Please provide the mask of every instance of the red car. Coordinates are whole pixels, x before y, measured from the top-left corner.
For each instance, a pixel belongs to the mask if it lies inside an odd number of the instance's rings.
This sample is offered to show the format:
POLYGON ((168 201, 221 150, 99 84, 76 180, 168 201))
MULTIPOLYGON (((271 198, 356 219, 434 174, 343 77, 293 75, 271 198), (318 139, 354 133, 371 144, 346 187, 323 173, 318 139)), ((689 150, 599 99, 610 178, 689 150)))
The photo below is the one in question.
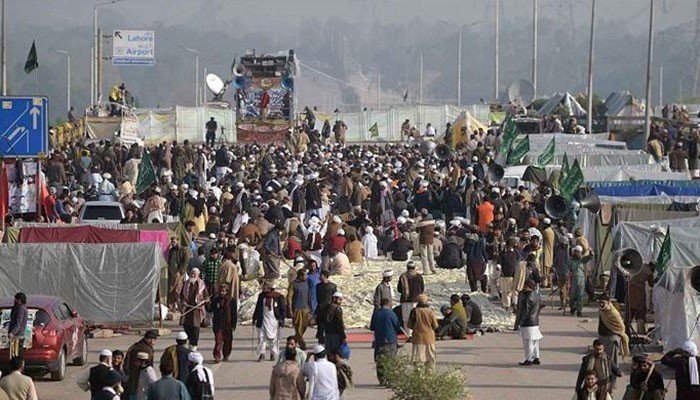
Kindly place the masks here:
MULTIPOLYGON (((87 362, 88 350, 85 320, 63 300, 58 297, 37 295, 27 297, 27 306, 30 316, 34 313, 31 348, 24 350, 25 368, 29 371, 39 371, 45 373, 50 373, 53 380, 64 380, 67 362, 71 362, 75 365, 82 366, 87 362)), ((0 369, 7 372, 9 356, 9 348, 1 348, 0 353, 0 369)), ((14 303, 14 297, 0 298, 0 312, 9 312, 14 303)), ((6 325, 10 321, 4 321, 6 325)))

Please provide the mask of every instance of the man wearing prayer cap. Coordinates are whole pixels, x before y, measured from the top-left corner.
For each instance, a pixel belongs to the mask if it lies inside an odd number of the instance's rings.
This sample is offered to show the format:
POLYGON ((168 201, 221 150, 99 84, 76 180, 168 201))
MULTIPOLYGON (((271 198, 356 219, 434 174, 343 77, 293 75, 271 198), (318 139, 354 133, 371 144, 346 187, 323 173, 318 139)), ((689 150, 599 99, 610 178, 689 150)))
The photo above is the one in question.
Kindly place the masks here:
POLYGON ((193 400, 194 399, 214 398, 215 390, 214 373, 207 367, 203 367, 203 357, 201 353, 195 351, 189 354, 188 358, 190 370, 186 383, 187 388, 193 400), (212 397, 204 397, 205 394, 210 394, 212 397))
POLYGON ((663 356, 661 363, 673 369, 675 374, 676 396, 676 400, 683 400, 700 399, 700 371, 699 373, 700 358, 698 354, 697 346, 693 340, 688 340, 682 344, 681 348, 670 351, 663 356))
POLYGON ((390 308, 394 307, 393 306, 393 288, 391 284, 391 281, 394 273, 392 269, 387 269, 382 272, 382 280, 375 289, 373 298, 373 302, 375 311, 382 308, 382 299, 388 299, 390 308))
POLYGON ((423 294, 425 290, 425 286, 423 276, 416 271, 415 264, 410 260, 406 265, 406 272, 400 275, 397 289, 400 296, 401 309, 403 324, 407 333, 410 337, 412 330, 407 326, 411 311, 417 306, 419 296, 423 294))
POLYGON ((587 264, 591 257, 582 255, 584 249, 580 246, 575 246, 573 249, 573 253, 566 265, 566 270, 571 277, 571 283, 570 310, 572 316, 575 312, 578 318, 582 316, 583 296, 585 289, 586 278, 588 273, 587 264))
POLYGON ((551 220, 548 218, 544 218, 543 223, 543 229, 541 233, 542 237, 542 248, 543 252, 542 265, 542 273, 544 281, 543 286, 546 287, 551 287, 551 281, 552 275, 550 271, 553 264, 554 256, 554 250, 556 238, 555 232, 551 225, 551 220))
POLYGON ((439 325, 434 313, 428 304, 429 297, 424 293, 421 293, 416 297, 417 305, 410 313, 406 326, 411 333, 412 353, 411 361, 414 362, 424 363, 429 369, 435 367, 436 357, 435 341, 436 342, 435 332, 439 325))
POLYGON ((99 363, 92 367, 83 371, 83 372, 78 378, 76 382, 78 387, 79 387, 84 391, 90 391, 92 397, 105 386, 111 386, 106 383, 108 373, 112 370, 111 363, 112 351, 105 349, 99 353, 99 363))
POLYGON ((188 336, 186 332, 182 331, 177 333, 175 340, 175 344, 170 346, 165 349, 160 359, 160 364, 169 363, 172 367, 174 378, 184 383, 185 383, 189 373, 188 364, 188 355, 193 352, 188 346, 188 336))
POLYGON ((309 400, 338 399, 340 398, 337 375, 337 371, 335 365, 327 360, 326 356, 327 352, 323 345, 315 345, 312 349, 307 360, 313 356, 314 362, 307 362, 303 367, 302 372, 309 382, 309 400))

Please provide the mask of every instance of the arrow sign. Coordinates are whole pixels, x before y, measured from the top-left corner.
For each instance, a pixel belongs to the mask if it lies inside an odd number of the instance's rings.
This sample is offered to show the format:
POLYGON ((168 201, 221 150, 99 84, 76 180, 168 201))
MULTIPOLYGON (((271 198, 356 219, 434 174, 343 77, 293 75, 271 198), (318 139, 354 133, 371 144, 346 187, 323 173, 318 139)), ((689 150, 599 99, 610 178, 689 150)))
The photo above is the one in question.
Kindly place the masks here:
POLYGON ((122 36, 120 31, 115 31, 114 36, 120 38, 118 39, 122 39, 122 36))
POLYGON ((32 117, 32 121, 33 129, 36 130, 38 126, 38 117, 41 113, 39 109, 37 107, 33 107, 29 112, 32 117))
POLYGON ((15 137, 19 134, 23 133, 26 129, 25 127, 19 126, 7 137, 8 142, 9 141, 13 141, 15 137))

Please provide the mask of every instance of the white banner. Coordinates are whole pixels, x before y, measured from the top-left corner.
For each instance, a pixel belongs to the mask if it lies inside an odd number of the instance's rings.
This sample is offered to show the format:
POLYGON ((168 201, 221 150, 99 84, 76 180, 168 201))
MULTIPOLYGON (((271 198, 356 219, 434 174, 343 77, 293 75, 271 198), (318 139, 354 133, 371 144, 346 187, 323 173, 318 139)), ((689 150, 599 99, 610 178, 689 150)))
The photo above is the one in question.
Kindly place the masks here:
MULTIPOLYGON (((4 349, 9 348, 9 344, 8 329, 10 321, 11 309, 3 309, 0 315, 0 348, 4 349)), ((32 344, 32 330, 37 310, 35 309, 28 309, 27 323, 25 329, 23 347, 26 348, 31 348, 32 344)))
POLYGON ((16 164, 6 164, 7 175, 9 190, 8 196, 9 204, 9 213, 14 214, 33 213, 37 212, 37 162, 22 162, 23 169, 22 173, 23 179, 19 185, 16 178, 16 164))

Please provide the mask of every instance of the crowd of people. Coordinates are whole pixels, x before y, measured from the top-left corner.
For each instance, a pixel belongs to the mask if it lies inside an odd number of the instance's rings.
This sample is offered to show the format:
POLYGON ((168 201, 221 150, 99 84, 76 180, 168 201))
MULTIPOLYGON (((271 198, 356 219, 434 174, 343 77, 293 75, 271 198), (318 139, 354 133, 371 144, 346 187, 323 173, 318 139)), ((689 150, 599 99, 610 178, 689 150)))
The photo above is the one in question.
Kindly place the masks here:
MULTIPOLYGON (((101 353, 102 375, 82 377, 81 387, 113 393, 121 383, 127 399, 203 399, 214 391, 212 371, 202 365, 203 355, 197 351, 201 327, 212 327, 215 338, 213 362, 228 362, 239 315, 243 281, 258 281, 260 289, 252 321, 257 330, 257 359, 277 361, 270 385, 271 398, 303 398, 308 384, 312 399, 333 398, 352 385, 348 343, 343 315, 343 295, 332 281, 334 275, 351 276, 354 267, 368 260, 404 262, 406 270, 393 285, 393 269, 385 269, 375 290, 370 328, 374 333, 375 360, 397 354, 399 332, 411 341, 413 361, 435 366, 437 339, 460 339, 469 334, 483 334, 481 310, 468 293, 483 292, 515 315, 515 327, 522 339, 525 357, 522 366, 540 365, 540 289, 551 288, 559 292, 561 310, 580 317, 585 303, 594 300, 593 263, 595 256, 582 229, 574 229, 570 220, 551 221, 544 209, 545 201, 556 192, 549 185, 509 187, 490 179, 487 172, 498 156, 499 129, 476 130, 444 159, 425 153, 420 140, 451 141, 449 126, 441 137, 429 123, 422 138, 405 143, 380 145, 346 145, 344 137, 312 134, 315 125, 306 123, 290 131, 286 144, 215 145, 213 120, 207 124, 207 144, 164 142, 152 147, 126 146, 106 141, 87 144, 77 142, 54 150, 44 166, 50 194, 43 203, 43 216, 50 222, 74 222, 83 203, 88 200, 120 201, 127 213, 122 223, 182 222, 188 236, 171 238, 167 254, 169 291, 166 304, 180 313, 183 331, 161 357, 161 380, 152 369, 154 333, 150 332, 124 354, 106 351, 101 353), (440 321, 432 310, 422 276, 436 273, 438 268, 465 269, 463 294, 454 294, 440 309, 440 321), (158 180, 145 188, 138 181, 139 171, 150 159, 158 180), (281 349, 280 332, 289 319, 295 332, 281 349), (304 339, 308 327, 315 326, 318 345, 307 346, 304 339)), ((608 357, 615 364, 600 371, 595 361, 585 361, 576 389, 580 399, 601 398, 584 393, 603 390, 616 367, 617 354, 627 347, 624 330, 606 298, 601 298, 601 334, 608 357)), ((414 137, 416 129, 407 119, 401 130, 414 137)), ((380 382, 386 380, 378 363, 377 376, 380 382)))

